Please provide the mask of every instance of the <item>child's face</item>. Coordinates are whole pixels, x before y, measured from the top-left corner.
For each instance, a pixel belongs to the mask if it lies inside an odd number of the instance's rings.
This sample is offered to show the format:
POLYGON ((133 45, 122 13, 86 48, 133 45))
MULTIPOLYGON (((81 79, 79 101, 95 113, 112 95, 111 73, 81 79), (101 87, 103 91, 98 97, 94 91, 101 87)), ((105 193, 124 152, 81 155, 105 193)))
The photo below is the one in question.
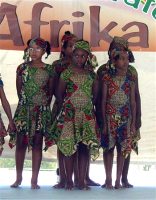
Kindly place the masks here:
POLYGON ((29 54, 31 58, 33 61, 38 60, 40 60, 45 52, 46 51, 39 46, 35 44, 32 44, 29 48, 29 54))
POLYGON ((126 51, 122 51, 119 56, 119 57, 115 62, 114 60, 114 64, 117 69, 123 69, 123 70, 127 69, 127 68, 129 64, 129 59, 128 55, 126 51))
POLYGON ((76 49, 75 51, 74 49, 73 56, 73 62, 76 66, 81 67, 83 67, 85 64, 88 58, 88 52, 84 50, 80 49, 76 49))
POLYGON ((68 57, 72 56, 73 48, 73 47, 75 43, 75 41, 73 40, 69 40, 66 48, 64 49, 63 49, 65 56, 70 56, 68 57))

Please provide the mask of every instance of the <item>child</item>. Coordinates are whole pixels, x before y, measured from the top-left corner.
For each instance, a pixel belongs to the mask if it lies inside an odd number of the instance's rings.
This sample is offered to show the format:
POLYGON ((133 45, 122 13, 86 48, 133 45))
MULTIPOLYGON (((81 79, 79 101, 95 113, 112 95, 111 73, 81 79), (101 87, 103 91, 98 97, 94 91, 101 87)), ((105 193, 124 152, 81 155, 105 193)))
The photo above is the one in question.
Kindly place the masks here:
MULTIPOLYGON (((128 65, 128 70, 131 75, 132 76, 136 78, 135 85, 135 92, 136 110, 136 133, 133 138, 132 147, 132 148, 138 155, 138 141, 140 138, 140 134, 139 129, 141 126, 141 105, 139 89, 138 84, 138 75, 136 70, 132 65, 128 65)), ((97 72, 100 80, 102 80, 103 76, 110 66, 110 62, 112 58, 112 53, 115 48, 117 48, 121 50, 125 50, 130 52, 129 49, 129 45, 127 41, 124 38, 115 36, 112 41, 110 45, 108 53, 109 59, 109 61, 105 64, 100 67, 99 68, 97 72)), ((127 188, 134 187, 128 181, 127 175, 128 177, 128 172, 130 160, 130 153, 125 159, 125 160, 122 173, 122 186, 127 188)), ((129 60, 130 62, 134 62, 134 58, 132 54, 130 53, 129 60)), ((100 122, 101 116, 100 111, 98 108, 98 116, 100 122)), ((104 155, 104 162, 106 162, 105 156, 105 152, 104 155)), ((101 93, 99 99, 101 102, 101 93)), ((105 184, 101 186, 104 187, 107 185, 105 184)), ((100 124, 101 126, 101 121, 100 124)), ((101 89, 100 90, 101 92, 101 89)), ((100 106, 100 103, 99 104, 100 106)))
POLYGON ((102 94, 102 109, 103 129, 102 133, 106 143, 108 151, 105 152, 105 157, 106 163, 105 161, 106 177, 106 188, 112 189, 112 175, 113 153, 115 145, 117 149, 117 172, 115 184, 115 188, 117 189, 121 188, 120 181, 124 163, 124 159, 130 154, 131 150, 132 142, 132 138, 136 131, 135 127, 136 119, 136 113, 135 90, 135 85, 136 77, 132 77, 128 70, 129 60, 130 53, 124 50, 118 50, 117 48, 112 51, 112 56, 111 65, 109 69, 105 73, 103 77, 102 94))
POLYGON ((3 149, 3 144, 5 143, 4 138, 6 135, 7 137, 7 131, 10 132, 15 131, 15 126, 13 122, 11 110, 10 106, 5 94, 3 87, 3 83, 0 77, 0 97, 3 108, 8 118, 9 122, 8 129, 6 130, 1 117, 1 113, 0 116, 0 156, 1 156, 3 149))
POLYGON ((16 152, 15 156, 16 160, 16 171, 17 175, 16 180, 10 187, 17 188, 21 184, 22 180, 22 174, 24 161, 25 157, 26 149, 28 146, 28 151, 32 150, 32 168, 31 189, 40 189, 39 185, 37 184, 39 171, 42 158, 42 153, 43 135, 45 138, 47 137, 48 129, 52 123, 50 105, 53 93, 53 70, 51 65, 43 63, 41 59, 44 54, 47 53, 47 58, 50 53, 50 43, 40 38, 36 38, 34 39, 30 39, 27 43, 27 47, 25 51, 25 58, 26 62, 20 65, 17 69, 17 80, 16 78, 17 93, 19 98, 19 102, 14 116, 14 120, 16 125, 17 133, 16 135, 11 135, 10 141, 10 145, 11 149, 16 143, 16 152), (29 62, 29 56, 32 59, 29 62))
POLYGON ((52 127, 51 132, 51 136, 48 140, 55 140, 56 143, 64 158, 65 163, 66 179, 66 189, 71 190, 73 187, 72 175, 73 173, 73 166, 75 161, 78 155, 78 170, 79 174, 78 187, 80 189, 89 189, 85 182, 89 154, 91 154, 94 160, 98 157, 99 143, 96 134, 96 124, 94 112, 94 107, 98 91, 98 82, 92 68, 91 62, 89 65, 91 53, 88 41, 77 41, 74 46, 72 64, 62 73, 59 81, 58 94, 58 103, 59 101, 58 109, 62 109, 52 127))
MULTIPOLYGON (((72 54, 74 43, 78 40, 76 36, 70 32, 68 31, 66 31, 61 40, 61 50, 60 59, 53 62, 55 63, 51 64, 53 65, 55 72, 55 83, 57 87, 59 80, 59 78, 60 76, 63 71, 69 67, 72 61, 72 54)), ((58 153, 58 163, 59 167, 57 170, 60 179, 58 184, 54 185, 54 188, 58 189, 60 188, 64 188, 65 186, 65 178, 66 180, 65 174, 64 163, 62 153, 61 153, 58 148, 57 155, 58 153)), ((99 184, 91 180, 89 176, 89 168, 90 162, 89 160, 88 167, 88 168, 86 176, 86 181, 88 185, 95 186, 99 186, 99 184)), ((55 118, 57 113, 57 103, 58 105, 57 99, 53 105, 52 116, 53 122, 55 118)), ((78 177, 77 166, 75 162, 74 165, 74 182, 75 186, 77 185, 78 177)), ((58 89, 55 86, 55 95, 57 96, 58 89)), ((87 159, 90 160, 90 158, 87 159)))

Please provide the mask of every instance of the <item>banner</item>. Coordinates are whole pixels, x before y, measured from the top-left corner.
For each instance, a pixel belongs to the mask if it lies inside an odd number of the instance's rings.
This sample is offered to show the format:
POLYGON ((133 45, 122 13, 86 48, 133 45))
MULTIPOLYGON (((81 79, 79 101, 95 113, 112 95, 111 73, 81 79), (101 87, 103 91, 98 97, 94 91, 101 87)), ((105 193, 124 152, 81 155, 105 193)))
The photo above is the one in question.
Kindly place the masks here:
POLYGON ((115 35, 123 37, 129 41, 131 49, 137 51, 156 51, 155 39, 156 31, 156 7, 155 0, 78 0, 43 0, 39 1, 33 0, 14 0, 10 1, 4 0, 0 0, 0 49, 17 50, 24 50, 27 40, 36 37, 41 37, 50 42, 52 47, 52 51, 59 51, 60 39, 65 31, 69 30, 79 37, 89 41, 92 47, 93 51, 106 51, 112 39, 115 35))

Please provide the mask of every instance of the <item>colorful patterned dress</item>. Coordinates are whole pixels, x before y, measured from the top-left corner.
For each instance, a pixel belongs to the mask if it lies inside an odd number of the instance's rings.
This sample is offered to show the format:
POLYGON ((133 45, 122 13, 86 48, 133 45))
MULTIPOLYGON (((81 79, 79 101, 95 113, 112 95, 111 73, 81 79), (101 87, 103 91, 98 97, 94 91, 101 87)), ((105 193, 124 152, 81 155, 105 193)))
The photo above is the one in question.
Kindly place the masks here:
MULTIPOLYGON (((48 84, 50 78, 53 77, 53 69, 51 65, 45 64, 45 66, 41 68, 33 67, 29 67, 29 65, 27 64, 23 64, 19 66, 17 70, 17 74, 22 77, 22 87, 17 108, 15 112, 14 119, 16 125, 17 133, 17 134, 21 134, 25 136, 23 142, 27 144, 28 144, 28 151, 29 149, 30 151, 33 146, 33 136, 38 133, 44 134, 42 135, 46 137, 48 134, 48 130, 51 125, 51 117, 50 100, 48 84)), ((16 144, 16 135, 11 135, 9 144, 11 148, 16 144)))
MULTIPOLYGON (((132 148, 138 155, 138 140, 140 140, 141 136, 140 138, 140 133, 139 128, 134 136, 133 135, 132 142, 132 148)), ((109 69, 109 65, 107 64, 103 64, 105 65, 100 66, 97 72, 98 75, 100 80, 102 80, 105 73, 107 73, 109 69)), ((131 65, 129 65, 128 68, 128 73, 127 73, 129 77, 131 77, 132 80, 137 80, 138 78, 138 74, 135 68, 136 67, 134 67, 131 65)), ((107 146, 103 138, 102 143, 102 145, 105 146, 107 146)), ((138 106, 136 104, 136 112, 140 112, 140 110, 138 110, 138 106)), ((101 98, 101 97, 102 96, 98 97, 101 98)), ((101 102, 100 99, 99 101, 101 102)), ((100 102, 99 104, 101 104, 100 102)))
MULTIPOLYGON (((57 60, 53 62, 52 67, 54 68, 55 76, 57 76, 58 80, 59 79, 62 72, 66 69, 67 69, 70 64, 68 60, 68 62, 65 62, 65 59, 62 58, 62 59, 57 60)), ((57 114, 58 103, 55 99, 54 105, 53 103, 52 114, 52 121, 54 122, 55 119, 57 114)), ((57 82, 56 86, 58 84, 57 82)))
POLYGON ((74 154, 77 150, 77 145, 81 142, 86 145, 87 145, 90 150, 91 155, 93 159, 97 158, 99 154, 99 140, 98 142, 96 123, 94 111, 94 107, 92 101, 92 86, 95 78, 95 74, 89 74, 88 72, 78 73, 73 70, 71 66, 61 74, 61 78, 65 81, 67 85, 66 91, 66 95, 61 112, 57 117, 51 129, 51 140, 54 140, 58 147, 61 152, 66 156, 70 156, 74 154))
MULTIPOLYGON (((0 115, 0 151, 2 149, 3 151, 3 145, 5 142, 4 137, 7 136, 7 132, 5 128, 4 124, 1 117, 1 112, 0 115)), ((0 87, 3 87, 3 83, 1 79, 0 80, 0 87)))
POLYGON ((102 144, 107 144, 105 145, 107 146, 103 145, 104 148, 107 147, 110 149, 114 147, 116 144, 121 150, 121 151, 125 157, 131 152, 132 146, 132 137, 130 131, 131 118, 130 99, 130 89, 132 84, 135 84, 136 78, 135 76, 131 76, 129 69, 126 76, 115 76, 117 75, 112 76, 108 73, 107 73, 103 76, 103 80, 107 86, 107 91, 106 112, 106 119, 108 134, 108 140, 104 141, 102 141, 102 144))

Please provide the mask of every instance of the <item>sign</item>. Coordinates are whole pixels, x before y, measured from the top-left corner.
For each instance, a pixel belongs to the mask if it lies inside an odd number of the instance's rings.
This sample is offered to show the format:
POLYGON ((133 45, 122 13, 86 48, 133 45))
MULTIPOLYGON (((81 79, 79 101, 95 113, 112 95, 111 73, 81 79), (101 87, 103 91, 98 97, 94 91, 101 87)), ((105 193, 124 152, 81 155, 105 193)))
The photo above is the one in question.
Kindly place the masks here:
POLYGON ((109 44, 114 36, 121 36, 129 41, 131 49, 137 51, 156 51, 155 39, 156 31, 156 8, 154 0, 87 0, 83 1, 79 0, 54 0, 50 1, 46 0, 37 1, 35 0, 9 1, 1 0, 0 7, 0 49, 19 50, 23 50, 25 47, 28 40, 35 37, 41 37, 50 42, 52 47, 52 51, 59 51, 60 39, 65 31, 69 30, 79 37, 89 41, 93 51, 108 51, 109 44))

